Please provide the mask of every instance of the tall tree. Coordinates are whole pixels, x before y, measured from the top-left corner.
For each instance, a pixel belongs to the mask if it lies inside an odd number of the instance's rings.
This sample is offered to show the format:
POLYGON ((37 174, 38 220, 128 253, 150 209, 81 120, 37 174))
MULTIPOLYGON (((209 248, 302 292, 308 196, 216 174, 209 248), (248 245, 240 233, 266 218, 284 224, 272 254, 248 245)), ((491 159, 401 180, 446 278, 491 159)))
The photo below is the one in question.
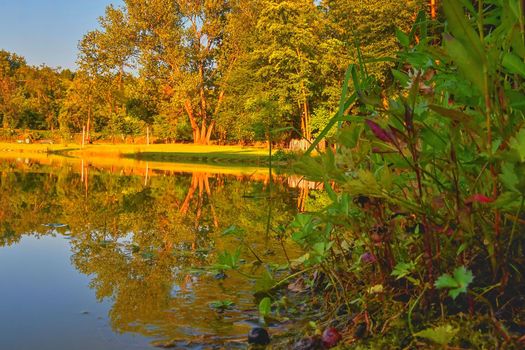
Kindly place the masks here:
POLYGON ((224 89, 219 85, 220 73, 218 61, 223 39, 227 13, 230 7, 227 0, 208 0, 198 1, 178 0, 174 1, 164 0, 154 0, 146 1, 128 0, 125 4, 131 24, 138 35, 137 47, 139 51, 139 71, 142 79, 153 81, 158 87, 158 91, 163 97, 162 105, 176 114, 186 113, 190 121, 194 143, 209 144, 215 123, 214 118, 220 107, 224 94, 224 89))
POLYGON ((260 1, 248 0, 238 0, 228 15, 222 47, 218 62, 221 78, 220 83, 226 92, 223 96, 222 106, 216 116, 219 135, 221 141, 231 139, 243 142, 247 142, 257 139, 265 139, 266 128, 262 127, 265 123, 260 114, 254 112, 250 106, 254 98, 259 95, 255 64, 253 54, 258 42, 256 27, 261 8, 260 1))
POLYGON ((0 115, 2 118, 2 128, 16 127, 18 118, 22 109, 23 97, 20 89, 19 70, 26 65, 25 60, 21 57, 3 50, 0 50, 0 115))
POLYGON ((69 84, 63 101, 60 108, 59 119, 58 117, 60 129, 65 132, 77 132, 81 131, 83 127, 90 124, 95 119, 96 113, 100 104, 100 97, 94 87, 91 78, 87 76, 84 72, 79 72, 69 84))
MULTIPOLYGON (((61 75, 59 71, 46 66, 42 66, 38 68, 27 69, 24 76, 25 86, 25 91, 27 95, 28 107, 33 111, 35 116, 39 116, 42 120, 42 127, 53 131, 58 125, 58 118, 61 104, 66 92, 65 83, 65 77, 61 75)), ((35 121, 31 121, 30 125, 36 125, 35 121)))
MULTIPOLYGON (((106 102, 106 118, 108 124, 115 122, 117 118, 125 116, 125 105, 124 80, 127 68, 132 68, 132 61, 135 51, 135 36, 129 25, 129 20, 125 9, 115 7, 111 5, 106 8, 105 16, 99 18, 101 29, 88 32, 79 43, 79 58, 78 62, 81 69, 85 74, 92 88, 87 90, 89 100, 93 99, 92 93, 95 86, 106 102)), ((87 125, 88 139, 91 126, 93 114, 92 109, 88 109, 87 125)))
POLYGON ((283 116, 293 120, 299 116, 299 124, 301 132, 307 139, 311 138, 310 122, 311 108, 311 103, 314 98, 316 68, 318 64, 319 25, 317 8, 311 0, 262 0, 262 9, 256 27, 258 39, 254 57, 260 64, 257 68, 257 75, 261 83, 265 85, 264 90, 270 99, 276 101, 283 116))

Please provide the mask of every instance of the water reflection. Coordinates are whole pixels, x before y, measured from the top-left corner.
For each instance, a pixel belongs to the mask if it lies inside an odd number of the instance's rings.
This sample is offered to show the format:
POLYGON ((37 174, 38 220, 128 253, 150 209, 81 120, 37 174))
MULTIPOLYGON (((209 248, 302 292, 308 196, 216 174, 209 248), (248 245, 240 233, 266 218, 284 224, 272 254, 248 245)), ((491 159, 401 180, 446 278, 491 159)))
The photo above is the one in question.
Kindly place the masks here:
MULTIPOLYGON (((68 237, 72 267, 89 278, 89 287, 95 292, 97 300, 107 302, 110 327, 116 333, 136 333, 154 340, 172 340, 196 337, 205 342, 210 337, 228 338, 246 334, 252 319, 256 319, 251 289, 244 279, 233 274, 224 280, 216 280, 212 274, 197 270, 212 263, 218 251, 235 248, 238 242, 219 236, 223 229, 234 224, 244 229, 254 250, 260 252, 273 252, 272 262, 284 262, 283 246, 267 236, 268 202, 272 204, 272 227, 287 224, 298 209, 303 209, 310 185, 290 187, 286 178, 273 178, 271 198, 267 190, 269 178, 264 172, 256 171, 233 174, 216 174, 204 171, 181 173, 172 169, 164 170, 146 163, 139 167, 97 166, 90 162, 64 162, 58 166, 30 160, 0 161, 0 248, 0 253, 19 242, 25 236, 49 237, 55 235, 68 237), (210 309, 209 303, 216 300, 232 300, 236 307, 219 314, 210 309)), ((26 298, 41 291, 35 290, 22 295, 26 298)), ((246 253, 244 257, 248 264, 254 257, 246 253)), ((42 318, 26 322, 45 322, 46 314, 42 318)), ((60 298, 64 290, 56 289, 56 297, 60 298)))

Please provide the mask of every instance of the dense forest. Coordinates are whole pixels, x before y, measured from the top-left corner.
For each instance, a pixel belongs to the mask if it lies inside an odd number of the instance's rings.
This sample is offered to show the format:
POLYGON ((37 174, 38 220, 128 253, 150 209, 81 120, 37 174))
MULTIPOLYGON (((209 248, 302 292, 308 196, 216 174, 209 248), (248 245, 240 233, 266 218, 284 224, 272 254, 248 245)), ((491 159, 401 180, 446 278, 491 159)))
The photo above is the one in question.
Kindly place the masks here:
MULTIPOLYGON (((5 51, 0 52, 0 118, 4 134, 14 133, 11 129, 30 129, 56 131, 61 137, 86 130, 114 141, 115 136, 144 135, 147 128, 159 139, 173 141, 190 141, 207 145, 212 140, 223 142, 248 142, 268 139, 268 130, 285 130, 275 135, 276 140, 305 137, 310 140, 317 135, 338 107, 345 70, 349 64, 393 55, 401 48, 396 39, 396 28, 408 31, 422 5, 431 7, 429 2, 417 0, 395 1, 320 0, 234 0, 193 2, 164 0, 138 1, 129 0, 121 7, 108 6, 105 15, 99 18, 99 28, 87 33, 79 42, 78 69, 74 71, 28 66, 23 58, 5 51)), ((390 79, 389 64, 384 62, 369 63, 368 71, 385 82, 390 79)))

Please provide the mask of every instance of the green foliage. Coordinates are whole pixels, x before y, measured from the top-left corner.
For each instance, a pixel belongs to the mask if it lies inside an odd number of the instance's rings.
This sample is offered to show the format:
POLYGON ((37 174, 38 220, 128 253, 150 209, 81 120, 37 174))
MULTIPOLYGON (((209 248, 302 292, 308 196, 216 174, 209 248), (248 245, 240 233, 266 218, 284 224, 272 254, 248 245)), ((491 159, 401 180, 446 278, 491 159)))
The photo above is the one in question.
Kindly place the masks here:
POLYGON ((393 271, 392 271, 391 275, 396 277, 396 279, 399 279, 404 278, 408 276, 413 273, 416 269, 416 264, 412 262, 408 263, 404 263, 400 262, 395 266, 393 271))
POLYGON ((228 310, 226 309, 231 309, 235 304, 233 301, 229 300, 221 300, 217 301, 214 301, 209 303, 209 306, 214 309, 221 311, 228 310))
POLYGON ((459 294, 463 293, 467 293, 467 289, 470 284, 474 278, 472 272, 468 270, 463 266, 462 266, 455 269, 452 276, 448 274, 443 274, 437 279, 435 283, 435 287, 439 289, 447 289, 449 290, 448 294, 455 300, 459 294))
MULTIPOLYGON (((408 315, 410 326, 413 311, 423 307, 432 312, 437 293, 429 293, 430 289, 445 289, 454 300, 470 288, 474 296, 483 289, 487 305, 479 306, 477 298, 475 312, 483 313, 495 306, 501 296, 493 291, 494 279, 505 288, 504 299, 512 300, 514 288, 523 288, 525 270, 519 267, 525 242, 523 238, 523 211, 525 207, 525 183, 523 179, 525 148, 524 110, 518 99, 523 97, 525 80, 521 73, 521 63, 524 59, 522 21, 507 0, 473 7, 470 1, 450 1, 442 3, 446 22, 430 22, 421 12, 412 28, 400 26, 395 35, 401 47, 394 57, 386 61, 375 55, 371 61, 359 60, 349 68, 345 77, 339 111, 328 121, 320 137, 326 137, 331 128, 339 127, 335 135, 336 149, 312 156, 317 140, 295 168, 309 180, 323 182, 331 203, 319 211, 299 215, 290 226, 291 235, 304 251, 303 257, 295 262, 327 275, 326 289, 336 298, 351 302, 345 295, 366 295, 358 299, 368 313, 372 302, 385 302, 378 297, 382 294, 401 295, 410 300, 408 315), (382 80, 375 62, 393 62, 392 81, 382 80), (475 274, 477 286, 471 287, 475 274), (375 290, 375 286, 382 286, 381 293, 375 290), (442 273, 452 270, 452 275, 442 273)), ((444 345, 452 341, 455 330, 444 328, 418 334, 444 345)), ((377 311, 372 318, 388 319, 377 311)), ((442 309, 445 314, 451 306, 443 302, 442 309)), ((333 1, 334 10, 339 4, 333 1)))
MULTIPOLYGON (((60 128, 64 133, 79 132, 85 127, 113 138, 118 134, 133 135, 139 133, 137 120, 143 122, 141 134, 146 126, 153 126, 153 135, 165 141, 193 141, 197 143, 209 143, 212 136, 223 142, 231 141, 248 142, 268 140, 272 129, 289 128, 271 138, 277 142, 287 142, 292 138, 314 138, 324 129, 339 104, 341 93, 341 78, 348 64, 383 56, 393 56, 398 47, 396 36, 406 45, 409 20, 417 14, 416 0, 405 3, 392 0, 368 3, 352 0, 311 2, 300 0, 262 0, 183 2, 155 0, 146 3, 126 0, 121 7, 110 5, 99 19, 99 28, 86 33, 79 43, 79 72, 54 72, 48 68, 34 69, 27 67, 20 56, 4 54, 10 72, 0 79, 5 80, 0 115, 4 127, 24 127, 48 129, 60 128), (20 79, 26 80, 30 74, 33 83, 18 87, 20 79), (353 48, 356 41, 362 46, 361 55, 353 48), (396 32, 389 18, 395 18, 395 24, 401 29, 396 32)), ((384 81, 390 79, 384 71, 393 64, 382 62, 369 65, 370 72, 384 81)), ((512 67, 518 67, 512 55, 506 59, 512 67)))
POLYGON ((272 302, 270 298, 269 297, 265 297, 260 301, 259 306, 258 308, 260 317, 264 319, 266 317, 270 315, 272 302))
POLYGON ((237 249, 233 252, 224 251, 219 253, 217 258, 217 262, 214 266, 215 268, 223 270, 235 270, 239 268, 239 264, 241 251, 239 247, 238 249, 237 249))
POLYGON ((0 119, 2 128, 26 128, 44 130, 52 130, 58 127, 58 118, 61 104, 66 93, 67 87, 71 80, 71 72, 55 70, 45 66, 35 67, 28 66, 22 57, 0 50, 0 92, 0 119))
POLYGON ((268 268, 264 268, 261 274, 256 279, 256 281, 254 289, 256 293, 268 293, 275 287, 277 282, 272 274, 268 268))
POLYGON ((423 338, 430 340, 435 343, 444 346, 449 345, 456 335, 459 330, 454 328, 450 325, 444 325, 446 326, 441 326, 434 328, 429 328, 419 332, 415 334, 415 336, 423 338))

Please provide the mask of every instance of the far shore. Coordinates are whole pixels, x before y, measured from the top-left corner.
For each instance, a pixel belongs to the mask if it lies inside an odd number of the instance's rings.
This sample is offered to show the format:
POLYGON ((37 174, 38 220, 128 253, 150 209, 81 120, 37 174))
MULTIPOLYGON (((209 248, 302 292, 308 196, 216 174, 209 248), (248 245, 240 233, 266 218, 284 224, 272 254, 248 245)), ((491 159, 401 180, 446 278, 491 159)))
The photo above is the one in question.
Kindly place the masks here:
POLYGON ((153 144, 149 145, 141 144, 90 144, 83 147, 78 144, 46 144, 0 143, 0 153, 16 153, 27 156, 34 154, 49 154, 73 157, 96 157, 119 158, 130 158, 139 160, 165 162, 204 163, 209 163, 242 165, 242 164, 263 166, 268 163, 268 149, 257 147, 206 145, 184 144, 153 144))

